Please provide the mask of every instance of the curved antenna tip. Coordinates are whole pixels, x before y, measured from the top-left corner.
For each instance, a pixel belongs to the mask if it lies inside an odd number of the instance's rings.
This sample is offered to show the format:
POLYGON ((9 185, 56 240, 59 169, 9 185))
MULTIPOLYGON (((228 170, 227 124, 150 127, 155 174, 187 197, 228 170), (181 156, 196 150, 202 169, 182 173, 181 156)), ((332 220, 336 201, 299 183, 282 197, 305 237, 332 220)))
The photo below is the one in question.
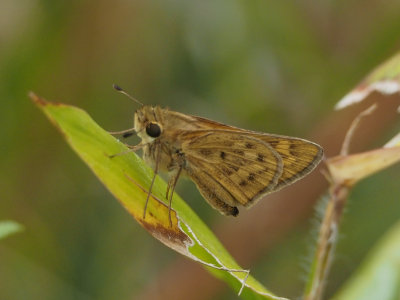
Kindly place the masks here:
POLYGON ((119 85, 115 84, 113 84, 113 88, 117 91, 125 95, 132 100, 142 106, 143 106, 145 105, 138 100, 133 97, 123 90, 119 85))
POLYGON ((113 84, 113 88, 118 91, 123 91, 123 89, 119 86, 117 84, 113 84))

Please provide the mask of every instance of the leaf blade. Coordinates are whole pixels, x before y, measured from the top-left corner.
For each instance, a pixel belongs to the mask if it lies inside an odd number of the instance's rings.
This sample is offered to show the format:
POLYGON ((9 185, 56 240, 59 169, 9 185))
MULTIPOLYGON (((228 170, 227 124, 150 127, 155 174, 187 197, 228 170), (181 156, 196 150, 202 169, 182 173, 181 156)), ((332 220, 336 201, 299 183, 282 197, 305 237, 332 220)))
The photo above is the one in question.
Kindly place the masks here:
POLYGON ((167 184, 157 176, 147 208, 146 218, 143 218, 143 212, 147 191, 145 187, 149 187, 153 172, 136 154, 132 153, 112 158, 110 156, 127 150, 126 146, 118 141, 91 119, 87 113, 79 108, 62 104, 48 102, 32 93, 29 95, 35 103, 46 115, 54 125, 58 128, 74 151, 78 154, 105 186, 140 224, 156 238, 179 253, 208 266, 211 272, 231 285, 234 290, 239 291, 243 282, 246 278, 242 299, 285 299, 274 295, 250 275, 247 279, 248 271, 242 270, 210 230, 176 193, 172 202, 172 214, 173 226, 169 227, 168 208, 164 198, 167 184))
POLYGON ((377 299, 384 300, 390 300, 399 299, 400 295, 400 222, 397 222, 384 236, 377 244, 364 261, 358 271, 350 278, 345 285, 336 295, 332 300, 373 300, 377 299))
POLYGON ((339 110, 354 104, 365 100, 371 93, 375 91, 383 95, 388 95, 395 94, 400 92, 400 52, 399 52, 373 70, 370 74, 366 77, 351 91, 346 95, 336 104, 335 109, 339 110))

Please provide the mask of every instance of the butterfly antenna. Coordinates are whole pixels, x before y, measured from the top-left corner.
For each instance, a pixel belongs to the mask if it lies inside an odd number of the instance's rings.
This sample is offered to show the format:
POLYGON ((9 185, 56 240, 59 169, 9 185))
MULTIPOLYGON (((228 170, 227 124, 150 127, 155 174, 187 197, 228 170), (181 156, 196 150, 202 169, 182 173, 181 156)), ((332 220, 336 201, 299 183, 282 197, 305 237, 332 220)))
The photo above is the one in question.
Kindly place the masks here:
POLYGON ((135 102, 141 105, 142 106, 143 106, 145 105, 138 100, 133 97, 125 91, 119 86, 115 84, 113 84, 113 87, 114 89, 122 94, 123 94, 135 102))

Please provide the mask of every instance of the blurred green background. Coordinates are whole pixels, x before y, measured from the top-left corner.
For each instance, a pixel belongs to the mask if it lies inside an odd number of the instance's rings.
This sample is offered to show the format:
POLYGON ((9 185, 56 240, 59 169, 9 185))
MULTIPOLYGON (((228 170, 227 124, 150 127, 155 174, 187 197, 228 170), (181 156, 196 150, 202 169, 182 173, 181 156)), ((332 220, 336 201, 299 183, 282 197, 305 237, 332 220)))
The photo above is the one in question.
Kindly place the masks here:
MULTIPOLYGON (((267 132, 306 137, 331 111, 335 103, 373 68, 400 49, 400 1, 238 1, 234 0, 204 1, 153 0, 143 1, 101 1, 0 0, 0 162, 0 220, 13 219, 26 226, 24 232, 0 241, 0 299, 138 299, 166 267, 174 264, 180 256, 155 240, 132 219, 71 150, 42 114, 27 98, 28 91, 32 90, 49 100, 64 102, 82 107, 105 129, 114 131, 132 127, 135 104, 112 89, 112 84, 116 82, 145 104, 158 104, 178 111, 202 116, 245 128, 267 132)), ((344 222, 336 259, 328 287, 328 295, 332 295, 356 267, 371 246, 398 218, 400 207, 398 189, 399 167, 394 167, 364 181, 354 190, 344 222)), ((253 275, 280 296, 293 297, 301 295, 305 275, 303 262, 309 255, 311 221, 307 218, 251 266, 253 275)), ((178 191, 211 227, 224 221, 224 217, 207 205, 192 184, 181 181, 178 191)), ((231 299, 237 297, 227 288, 221 288, 209 299, 231 299)))

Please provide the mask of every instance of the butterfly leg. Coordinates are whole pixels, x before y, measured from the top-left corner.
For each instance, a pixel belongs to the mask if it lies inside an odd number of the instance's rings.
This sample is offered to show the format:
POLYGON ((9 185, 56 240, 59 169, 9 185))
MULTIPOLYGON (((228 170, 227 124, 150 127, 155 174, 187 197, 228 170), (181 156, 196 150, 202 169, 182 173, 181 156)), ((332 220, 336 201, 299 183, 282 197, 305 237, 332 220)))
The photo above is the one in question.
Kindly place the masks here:
POLYGON ((114 135, 118 135, 122 134, 124 138, 126 138, 134 134, 135 133, 135 129, 133 128, 128 129, 119 131, 108 131, 109 134, 114 135))
POLYGON ((182 169, 182 167, 177 167, 179 168, 170 169, 169 172, 169 179, 167 184, 166 195, 167 196, 165 196, 168 201, 170 193, 172 187, 175 188, 176 182, 173 182, 176 180, 177 182, 177 179, 175 179, 178 175, 178 178, 182 169))
POLYGON ((113 158, 117 156, 121 156, 131 152, 135 152, 140 149, 144 147, 147 144, 141 144, 140 142, 140 144, 133 146, 128 145, 126 146, 130 149, 114 154, 109 156, 111 158, 113 158))
POLYGON ((172 200, 174 192, 177 182, 182 170, 183 166, 179 166, 171 177, 170 177, 167 188, 167 192, 166 197, 169 201, 169 209, 168 209, 170 226, 171 228, 172 226, 171 210, 172 200))
POLYGON ((166 196, 165 195, 166 199, 169 199, 169 194, 170 188, 172 185, 172 184, 174 177, 170 177, 167 185, 166 196))
POLYGON ((145 204, 143 215, 143 219, 145 219, 148 202, 150 197, 153 185, 155 181, 155 179, 158 173, 159 164, 161 156, 161 150, 159 146, 157 144, 155 148, 156 158, 154 171, 154 175, 151 182, 148 192, 145 204))

